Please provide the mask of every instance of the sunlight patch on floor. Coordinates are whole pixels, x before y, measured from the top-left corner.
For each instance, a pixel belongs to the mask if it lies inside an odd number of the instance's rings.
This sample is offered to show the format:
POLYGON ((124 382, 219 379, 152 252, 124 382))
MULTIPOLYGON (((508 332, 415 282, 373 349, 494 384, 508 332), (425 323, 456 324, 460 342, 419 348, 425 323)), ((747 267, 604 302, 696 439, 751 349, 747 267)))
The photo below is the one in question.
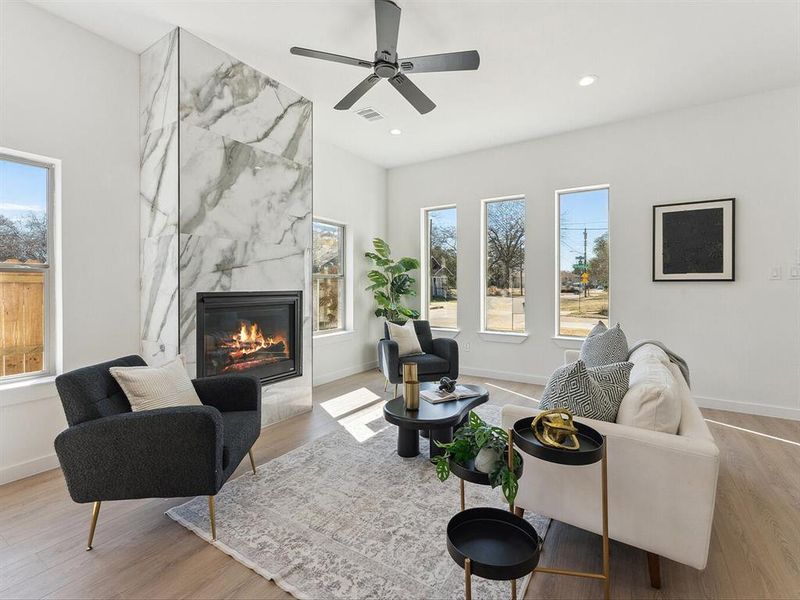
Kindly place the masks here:
POLYGON ((800 447, 800 443, 782 438, 759 432, 717 421, 709 419, 705 419, 706 422, 730 428, 762 437, 771 439, 800 447))
POLYGON ((376 404, 349 415, 338 420, 338 423, 356 439, 360 444, 382 431, 391 425, 383 419, 383 401, 376 404))
POLYGON ((517 392, 513 390, 496 385, 488 382, 484 382, 484 385, 505 391, 506 392, 526 399, 534 402, 538 404, 539 400, 530 396, 517 392))
POLYGON ((337 418, 373 403, 381 398, 380 396, 366 388, 362 387, 358 389, 323 402, 319 405, 331 416, 337 418))

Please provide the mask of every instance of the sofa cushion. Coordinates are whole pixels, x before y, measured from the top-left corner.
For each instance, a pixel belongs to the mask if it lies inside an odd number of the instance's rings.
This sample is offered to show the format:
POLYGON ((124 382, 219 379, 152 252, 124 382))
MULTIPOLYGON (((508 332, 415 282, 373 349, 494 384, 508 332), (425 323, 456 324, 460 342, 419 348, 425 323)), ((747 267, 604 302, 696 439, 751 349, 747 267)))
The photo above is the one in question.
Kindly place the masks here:
POLYGON ((578 416, 613 422, 616 417, 619 405, 628 388, 628 379, 633 365, 627 361, 598 367, 587 368, 581 359, 556 370, 551 377, 545 389, 539 405, 540 410, 563 408, 578 416))
POLYGON ((443 376, 448 374, 450 370, 449 362, 443 358, 433 354, 422 354, 419 355, 403 357, 399 365, 398 374, 402 377, 402 368, 404 363, 415 363, 418 367, 418 375, 442 374, 443 376))
POLYGON ((405 324, 400 325, 390 322, 386 322, 390 339, 398 343, 398 355, 402 357, 422 354, 423 352, 420 342, 417 336, 416 329, 413 321, 409 319, 405 324))
POLYGON ((202 404, 186 371, 181 356, 177 358, 159 367, 141 366, 132 366, 128 367, 116 366, 109 368, 109 372, 123 390, 133 412, 178 406, 202 404))
POLYGON ((602 322, 598 322, 584 341, 580 353, 580 357, 587 367, 594 367, 623 362, 628 360, 628 346, 626 337, 619 324, 608 330, 602 322))
POLYGON ((616 422, 620 424, 673 434, 677 433, 681 418, 683 396, 688 393, 688 388, 677 381, 667 364, 662 363, 656 356, 638 357, 630 374, 629 388, 622 400, 617 415, 616 422))

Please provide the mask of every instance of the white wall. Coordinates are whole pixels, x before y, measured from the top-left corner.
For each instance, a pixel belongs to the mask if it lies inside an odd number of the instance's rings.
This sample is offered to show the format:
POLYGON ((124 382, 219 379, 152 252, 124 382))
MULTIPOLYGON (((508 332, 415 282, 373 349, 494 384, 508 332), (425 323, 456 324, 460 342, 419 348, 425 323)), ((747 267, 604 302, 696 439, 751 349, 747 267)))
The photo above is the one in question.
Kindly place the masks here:
POLYGON ((349 284, 351 312, 346 333, 315 338, 313 350, 314 384, 320 384, 376 367, 376 342, 382 335, 382 322, 374 316, 372 294, 366 291, 366 274, 370 267, 363 253, 371 248, 371 240, 375 237, 386 237, 386 170, 335 146, 314 140, 314 217, 344 223, 347 227, 347 273, 350 279, 349 284))
POLYGON ((561 361, 565 343, 553 339, 555 309, 555 189, 610 183, 611 321, 621 322, 630 340, 658 338, 687 359, 691 369, 693 390, 701 404, 740 411, 800 418, 800 281, 788 279, 789 266, 800 258, 800 89, 794 88, 614 124, 390 170, 388 198, 389 241, 396 253, 419 255, 420 207, 456 203, 458 208, 459 282, 459 317, 462 372, 542 383, 561 361), (527 318, 529 338, 520 345, 487 341, 479 336, 480 199, 523 193, 527 199, 527 318), (651 278, 652 205, 664 203, 736 197, 736 281, 732 283, 652 283, 651 278), (772 281, 767 278, 772 265, 782 265, 784 280, 772 281))
MULTIPOLYGON (((2 2, 0 12, 0 145, 62 160, 63 302, 63 368, 67 370, 138 351, 138 56, 75 25, 23 2, 2 2)), ((52 381, 38 385, 0 390, 0 483, 21 477, 58 465, 52 448, 55 436, 67 425, 52 381)))

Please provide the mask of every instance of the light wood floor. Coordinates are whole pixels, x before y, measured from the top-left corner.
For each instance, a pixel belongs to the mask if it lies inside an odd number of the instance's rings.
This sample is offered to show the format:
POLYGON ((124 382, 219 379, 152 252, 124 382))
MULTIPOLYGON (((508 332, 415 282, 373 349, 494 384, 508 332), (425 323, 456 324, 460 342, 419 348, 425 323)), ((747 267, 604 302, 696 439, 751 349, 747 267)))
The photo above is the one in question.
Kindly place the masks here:
MULTIPOLYGON (((162 514, 183 499, 112 502, 103 503, 93 552, 84 551, 91 505, 76 505, 70 500, 60 471, 55 470, 0 487, 0 598, 291 598, 287 594, 162 514)), ((708 568, 702 572, 662 559, 663 588, 659 591, 649 588, 644 552, 612 541, 612 593, 615 598, 800 598, 800 444, 800 422, 708 410, 702 411, 708 419, 790 440, 793 444, 713 423, 709 425, 722 452, 716 512, 708 568)), ((372 371, 315 388, 315 410, 264 430, 254 450, 260 464, 341 427, 318 403, 364 387, 384 397, 382 378, 372 371)), ((600 537, 554 521, 547 536, 541 566, 566 566, 583 570, 600 570, 600 537)), ((534 577, 526 598, 601 598, 601 585, 590 580, 542 575, 534 577)), ((538 386, 466 377, 462 380, 488 384, 493 404, 526 403, 524 396, 538 396, 541 390, 538 386)), ((248 470, 244 464, 236 474, 248 470)))

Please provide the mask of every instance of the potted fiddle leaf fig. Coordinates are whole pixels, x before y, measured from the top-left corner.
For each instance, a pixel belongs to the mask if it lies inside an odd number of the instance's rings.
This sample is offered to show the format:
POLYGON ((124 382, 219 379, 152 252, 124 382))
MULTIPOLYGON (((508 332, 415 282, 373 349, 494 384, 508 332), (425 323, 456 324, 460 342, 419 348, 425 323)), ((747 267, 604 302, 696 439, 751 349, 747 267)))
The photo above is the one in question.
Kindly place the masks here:
POLYGON ((395 261, 391 257, 390 249, 387 243, 379 238, 373 238, 374 252, 366 252, 364 256, 372 261, 374 268, 368 272, 367 276, 371 284, 365 289, 372 291, 377 305, 375 315, 391 321, 399 321, 407 319, 415 319, 419 317, 419 312, 404 305, 402 300, 404 296, 413 296, 417 295, 412 285, 417 281, 407 273, 420 268, 420 263, 416 258, 404 257, 395 261))
POLYGON ((454 433, 452 442, 446 443, 436 442, 437 446, 443 449, 444 453, 433 458, 438 479, 443 482, 449 478, 451 471, 451 461, 464 465, 472 459, 476 470, 487 474, 491 488, 500 487, 507 502, 513 505, 518 489, 518 478, 521 473, 522 457, 515 449, 513 453, 513 469, 509 469, 507 457, 508 447, 508 432, 499 427, 489 425, 474 412, 470 412, 468 422, 454 433))

